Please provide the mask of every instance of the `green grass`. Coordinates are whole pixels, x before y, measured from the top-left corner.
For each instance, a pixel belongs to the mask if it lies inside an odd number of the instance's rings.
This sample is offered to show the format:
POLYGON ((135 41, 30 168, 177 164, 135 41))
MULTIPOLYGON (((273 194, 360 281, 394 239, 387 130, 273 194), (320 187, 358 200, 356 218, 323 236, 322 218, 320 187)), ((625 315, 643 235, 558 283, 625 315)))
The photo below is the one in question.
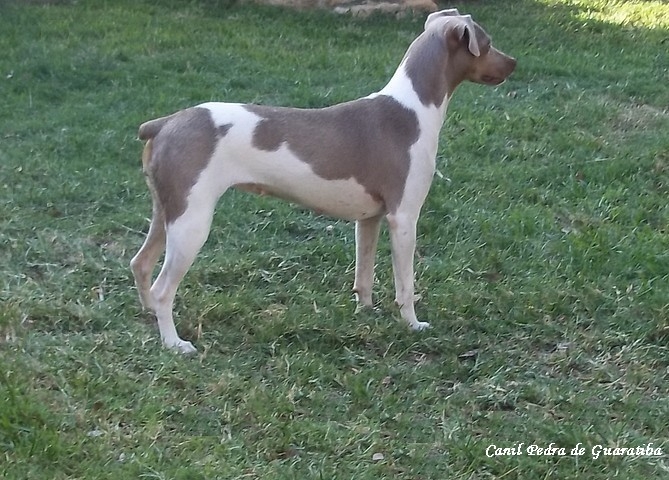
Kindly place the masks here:
POLYGON ((0 475, 10 479, 303 479, 638 479, 667 478, 669 467, 669 5, 660 1, 546 0, 505 2, 455 2, 488 29, 499 47, 520 60, 512 79, 496 89, 463 84, 451 103, 439 150, 439 172, 421 217, 417 261, 418 315, 434 326, 429 332, 409 333, 395 310, 387 236, 381 240, 377 273, 377 311, 356 313, 352 295, 354 251, 352 226, 274 200, 233 192, 223 198, 209 242, 181 287, 176 306, 179 330, 199 347, 199 356, 184 358, 161 348, 153 318, 141 312, 127 264, 147 231, 150 203, 141 173, 137 125, 148 119, 211 99, 317 107, 365 95, 384 86, 411 40, 422 30, 423 18, 374 17, 368 20, 205 1, 82 1, 0 3, 0 475), (587 448, 584 456, 485 456, 488 445, 511 447, 519 443, 587 448), (634 447, 654 443, 662 457, 591 457, 592 445, 634 447))

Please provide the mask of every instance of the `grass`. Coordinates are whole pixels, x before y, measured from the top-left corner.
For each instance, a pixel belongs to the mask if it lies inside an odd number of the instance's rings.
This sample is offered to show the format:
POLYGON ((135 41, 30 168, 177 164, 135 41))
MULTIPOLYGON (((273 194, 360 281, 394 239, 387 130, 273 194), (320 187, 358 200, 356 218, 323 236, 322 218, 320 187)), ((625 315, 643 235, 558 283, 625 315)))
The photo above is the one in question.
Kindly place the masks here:
POLYGON ((662 1, 517 0, 500 7, 493 2, 455 2, 487 28, 501 49, 519 58, 518 70, 498 89, 463 84, 453 99, 443 131, 436 179, 421 218, 417 260, 418 314, 434 326, 428 333, 408 333, 394 308, 388 241, 382 237, 377 274, 377 311, 355 313, 351 294, 354 254, 352 226, 269 199, 232 192, 223 198, 209 242, 182 285, 177 303, 178 329, 199 347, 200 355, 186 359, 161 348, 153 318, 141 312, 127 265, 148 228, 149 198, 142 179, 136 128, 144 120, 212 99, 317 107, 365 95, 385 85, 410 41, 421 31, 423 19, 380 17, 362 20, 315 12, 297 12, 208 1, 86 1, 0 3, 0 339, 0 474, 9 479, 147 478, 160 479, 390 479, 611 479, 666 478, 669 467, 669 206, 669 6, 662 1), (513 447, 520 443, 587 448, 583 456, 485 456, 488 446, 513 447), (591 456, 592 446, 633 447, 650 443, 663 450, 661 456, 591 456))

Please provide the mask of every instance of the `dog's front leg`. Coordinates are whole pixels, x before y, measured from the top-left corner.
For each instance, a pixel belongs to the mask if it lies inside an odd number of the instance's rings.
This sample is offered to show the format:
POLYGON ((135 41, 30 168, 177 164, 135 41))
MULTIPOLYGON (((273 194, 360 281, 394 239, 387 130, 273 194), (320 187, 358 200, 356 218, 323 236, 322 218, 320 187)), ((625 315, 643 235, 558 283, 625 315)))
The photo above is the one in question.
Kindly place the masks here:
POLYGON ((381 220, 381 216, 356 221, 355 229, 356 251, 355 279, 353 289, 355 293, 358 304, 363 307, 370 307, 373 305, 372 294, 374 278, 374 269, 375 257, 379 235, 381 220))
POLYGON ((420 330, 430 327, 430 323, 418 321, 415 313, 414 302, 414 275, 413 266, 416 237, 416 229, 417 217, 404 214, 394 214, 387 217, 390 231, 393 269, 396 292, 396 302, 400 309, 401 316, 413 330, 420 330))

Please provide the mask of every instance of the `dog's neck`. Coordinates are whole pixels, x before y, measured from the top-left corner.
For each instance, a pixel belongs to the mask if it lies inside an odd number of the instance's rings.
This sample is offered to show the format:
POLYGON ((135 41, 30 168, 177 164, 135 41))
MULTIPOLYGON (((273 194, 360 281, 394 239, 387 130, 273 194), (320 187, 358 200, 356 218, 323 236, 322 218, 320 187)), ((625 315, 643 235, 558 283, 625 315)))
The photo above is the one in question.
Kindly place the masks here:
POLYGON ((411 44, 398 68, 384 88, 369 97, 385 95, 393 98, 405 107, 415 112, 420 126, 421 135, 419 142, 429 158, 434 158, 437 152, 439 139, 439 134, 444 122, 448 104, 451 95, 457 85, 451 85, 449 79, 445 73, 448 59, 445 46, 434 35, 425 32, 411 44))
POLYGON ((449 100, 455 88, 446 73, 447 57, 448 53, 443 41, 430 32, 424 32, 411 44, 397 70, 383 89, 379 91, 377 95, 387 95, 392 97, 409 109, 416 111, 422 126, 431 125, 438 132, 443 124, 449 100))

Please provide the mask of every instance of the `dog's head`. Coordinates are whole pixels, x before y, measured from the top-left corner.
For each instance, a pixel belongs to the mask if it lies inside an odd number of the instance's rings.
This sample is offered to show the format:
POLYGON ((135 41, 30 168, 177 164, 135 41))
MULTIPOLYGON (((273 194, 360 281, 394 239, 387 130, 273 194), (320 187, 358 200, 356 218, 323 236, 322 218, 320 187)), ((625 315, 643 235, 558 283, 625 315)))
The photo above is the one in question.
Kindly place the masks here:
POLYGON ((450 65, 464 77, 461 79, 488 85, 499 85, 512 73, 516 66, 516 60, 492 46, 491 38, 480 25, 473 21, 470 15, 460 15, 456 9, 450 9, 430 14, 425 23, 425 32, 433 31, 445 40, 451 57, 450 65))
POLYGON ((499 85, 515 70, 516 60, 493 47, 490 36, 468 15, 460 15, 456 9, 449 9, 430 14, 425 23, 425 32, 418 37, 407 53, 406 59, 406 71, 411 79, 418 94, 424 104, 442 105, 445 97, 450 97, 457 86, 465 80, 488 85, 499 85))

